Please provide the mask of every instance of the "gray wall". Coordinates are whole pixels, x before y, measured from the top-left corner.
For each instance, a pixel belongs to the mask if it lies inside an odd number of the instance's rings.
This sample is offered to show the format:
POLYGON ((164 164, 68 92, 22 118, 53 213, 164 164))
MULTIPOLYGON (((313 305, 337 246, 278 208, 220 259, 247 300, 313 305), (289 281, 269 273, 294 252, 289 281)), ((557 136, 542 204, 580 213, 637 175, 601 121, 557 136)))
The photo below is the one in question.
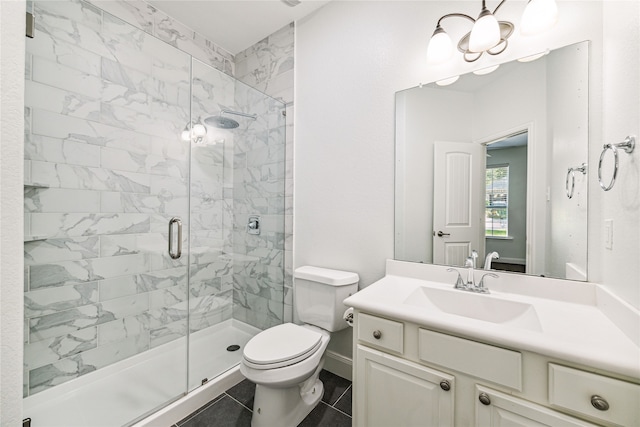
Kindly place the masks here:
POLYGON ((491 156, 486 159, 487 167, 493 165, 509 165, 509 188, 508 211, 508 234, 511 239, 486 238, 486 253, 496 251, 500 254, 501 262, 509 262, 510 259, 524 262, 526 257, 526 203, 527 181, 527 145, 519 147, 497 149, 487 151, 491 156))

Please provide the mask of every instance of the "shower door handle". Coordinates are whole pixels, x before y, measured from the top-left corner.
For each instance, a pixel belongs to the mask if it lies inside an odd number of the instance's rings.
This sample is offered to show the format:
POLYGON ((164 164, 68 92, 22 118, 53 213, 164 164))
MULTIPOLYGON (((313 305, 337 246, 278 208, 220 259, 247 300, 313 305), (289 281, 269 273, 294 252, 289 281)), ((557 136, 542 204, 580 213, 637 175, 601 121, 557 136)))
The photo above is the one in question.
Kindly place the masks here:
POLYGON ((173 259, 180 259, 182 252, 182 220, 178 217, 174 217, 169 220, 168 241, 168 250, 169 256, 173 259), (177 246, 174 252, 174 230, 177 226, 177 246))

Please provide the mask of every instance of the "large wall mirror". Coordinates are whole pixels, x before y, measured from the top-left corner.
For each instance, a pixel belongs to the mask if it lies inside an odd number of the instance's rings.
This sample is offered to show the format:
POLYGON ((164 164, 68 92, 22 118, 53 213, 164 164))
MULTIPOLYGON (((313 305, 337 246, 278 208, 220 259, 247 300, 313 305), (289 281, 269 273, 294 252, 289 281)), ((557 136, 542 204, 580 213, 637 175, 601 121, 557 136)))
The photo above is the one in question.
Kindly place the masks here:
POLYGON ((487 74, 470 74, 451 79, 404 90, 396 94, 396 151, 395 260, 461 266, 474 249, 478 254, 477 267, 576 280, 587 280, 587 203, 588 115, 588 42, 583 42, 505 64, 487 74))

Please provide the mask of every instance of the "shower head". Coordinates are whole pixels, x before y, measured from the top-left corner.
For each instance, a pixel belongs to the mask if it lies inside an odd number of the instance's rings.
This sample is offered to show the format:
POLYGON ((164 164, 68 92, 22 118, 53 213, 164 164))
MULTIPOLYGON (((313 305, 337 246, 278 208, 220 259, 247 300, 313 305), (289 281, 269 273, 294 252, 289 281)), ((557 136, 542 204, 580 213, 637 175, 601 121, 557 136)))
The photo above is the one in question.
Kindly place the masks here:
POLYGON ((240 125, 238 122, 232 119, 224 117, 221 114, 217 116, 211 116, 204 119, 205 123, 214 127, 224 129, 231 129, 236 128, 240 125))
POLYGON ((250 118, 256 120, 258 115, 254 114, 250 114, 232 110, 222 109, 218 116, 211 116, 204 119, 205 123, 218 128, 225 129, 231 129, 236 128, 240 125, 237 121, 224 117, 223 118, 223 114, 231 114, 244 117, 250 118))

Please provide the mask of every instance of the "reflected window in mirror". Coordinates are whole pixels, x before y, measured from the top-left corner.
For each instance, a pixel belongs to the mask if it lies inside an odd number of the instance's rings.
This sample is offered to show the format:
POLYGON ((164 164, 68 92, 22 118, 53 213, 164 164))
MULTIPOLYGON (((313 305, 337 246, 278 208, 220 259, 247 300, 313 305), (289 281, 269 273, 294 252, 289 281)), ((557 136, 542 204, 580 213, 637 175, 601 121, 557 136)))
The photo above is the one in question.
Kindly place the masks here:
POLYGON ((486 172, 485 217, 485 235, 488 237, 508 237, 508 215, 509 171, 509 165, 505 165, 491 166, 487 165, 486 172))

